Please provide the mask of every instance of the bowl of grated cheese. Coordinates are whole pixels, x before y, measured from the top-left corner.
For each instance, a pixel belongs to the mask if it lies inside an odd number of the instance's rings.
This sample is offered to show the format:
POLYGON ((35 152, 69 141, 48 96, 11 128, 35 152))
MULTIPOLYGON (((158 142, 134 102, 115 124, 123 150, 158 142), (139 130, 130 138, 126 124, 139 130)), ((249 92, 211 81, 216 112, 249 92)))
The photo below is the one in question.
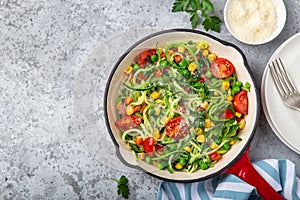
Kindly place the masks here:
POLYGON ((263 44, 269 42, 278 36, 282 30, 285 24, 286 18, 286 9, 283 0, 227 0, 224 9, 224 18, 225 24, 229 32, 237 39, 242 42, 247 44, 256 45, 263 44))

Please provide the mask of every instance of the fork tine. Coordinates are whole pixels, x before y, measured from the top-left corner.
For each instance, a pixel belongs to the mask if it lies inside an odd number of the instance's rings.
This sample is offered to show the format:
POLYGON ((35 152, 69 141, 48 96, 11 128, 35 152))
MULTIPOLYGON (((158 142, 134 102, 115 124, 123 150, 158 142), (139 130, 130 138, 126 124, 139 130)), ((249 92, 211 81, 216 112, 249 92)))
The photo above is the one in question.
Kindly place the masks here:
POLYGON ((286 93, 283 88, 282 84, 279 77, 278 78, 278 74, 276 70, 275 72, 276 68, 276 65, 275 67, 274 61, 272 61, 272 65, 270 64, 269 63, 269 68, 274 81, 275 85, 281 96, 285 98, 286 97, 286 93))
POLYGON ((277 60, 276 59, 277 64, 282 75, 284 79, 286 84, 290 90, 288 91, 291 93, 295 94, 299 94, 299 93, 295 85, 291 79, 286 71, 286 70, 283 64, 281 59, 280 58, 277 60), (279 60, 279 63, 278 61, 279 60))

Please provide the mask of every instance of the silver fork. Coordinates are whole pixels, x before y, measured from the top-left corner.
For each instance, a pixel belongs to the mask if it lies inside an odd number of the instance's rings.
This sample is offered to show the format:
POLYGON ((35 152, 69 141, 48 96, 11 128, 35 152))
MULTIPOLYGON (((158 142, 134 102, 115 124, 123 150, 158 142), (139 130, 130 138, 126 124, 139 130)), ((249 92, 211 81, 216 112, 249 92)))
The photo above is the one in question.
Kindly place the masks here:
POLYGON ((278 91, 284 103, 289 107, 297 110, 300 111, 300 95, 298 90, 286 71, 281 59, 279 58, 272 61, 272 64, 269 64, 269 68, 274 81, 278 91))

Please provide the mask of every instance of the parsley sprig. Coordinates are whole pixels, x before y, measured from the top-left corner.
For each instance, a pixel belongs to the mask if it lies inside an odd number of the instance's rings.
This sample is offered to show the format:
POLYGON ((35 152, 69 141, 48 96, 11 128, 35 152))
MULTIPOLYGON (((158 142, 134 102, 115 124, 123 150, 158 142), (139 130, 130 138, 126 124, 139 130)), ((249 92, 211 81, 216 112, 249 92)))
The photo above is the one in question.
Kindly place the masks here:
POLYGON ((123 175, 122 175, 119 180, 114 178, 111 179, 118 183, 118 195, 121 195, 123 198, 128 199, 130 194, 129 188, 128 185, 128 179, 123 175))
POLYGON ((209 15, 214 13, 214 7, 213 3, 209 0, 175 0, 175 1, 172 8, 172 12, 186 12, 190 14, 191 15, 190 20, 193 30, 197 26, 200 19, 199 18, 198 11, 202 12, 201 13, 201 17, 205 20, 202 21, 202 25, 205 29, 206 31, 211 30, 216 32, 220 32, 220 26, 222 22, 220 18, 216 16, 209 15))

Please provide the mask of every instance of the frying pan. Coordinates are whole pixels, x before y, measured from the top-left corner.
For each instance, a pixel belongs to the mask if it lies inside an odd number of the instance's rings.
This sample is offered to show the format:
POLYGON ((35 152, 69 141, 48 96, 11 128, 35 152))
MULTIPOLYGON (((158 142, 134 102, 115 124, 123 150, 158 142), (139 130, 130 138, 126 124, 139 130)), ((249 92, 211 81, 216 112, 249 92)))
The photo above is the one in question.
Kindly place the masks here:
POLYGON ((185 29, 172 29, 158 32, 150 35, 140 40, 130 47, 119 59, 115 65, 108 79, 104 96, 104 111, 106 123, 109 133, 116 148, 117 157, 127 166, 141 170, 155 177, 166 181, 181 182, 193 182, 200 181, 211 178, 220 174, 229 173, 234 174, 243 180, 256 187, 260 195, 265 199, 283 199, 255 170, 250 162, 248 154, 250 142, 254 136, 260 112, 260 99, 258 95, 258 90, 251 71, 247 63, 246 57, 238 47, 230 43, 217 38, 207 33, 195 30, 185 29), (124 70, 141 51, 151 48, 155 48, 157 43, 163 46, 167 43, 187 40, 202 41, 206 41, 211 45, 209 49, 220 57, 224 57, 230 60, 235 66, 238 79, 243 82, 249 82, 251 85, 251 90, 248 94, 249 110, 248 114, 245 118, 247 124, 244 130, 239 133, 239 136, 242 140, 231 147, 230 151, 223 155, 223 156, 214 167, 206 170, 199 170, 193 173, 178 172, 170 173, 166 170, 159 170, 157 167, 147 164, 143 161, 139 161, 135 160, 131 152, 121 138, 120 132, 115 123, 117 116, 115 105, 119 85, 122 84, 122 78, 124 74, 124 70))

